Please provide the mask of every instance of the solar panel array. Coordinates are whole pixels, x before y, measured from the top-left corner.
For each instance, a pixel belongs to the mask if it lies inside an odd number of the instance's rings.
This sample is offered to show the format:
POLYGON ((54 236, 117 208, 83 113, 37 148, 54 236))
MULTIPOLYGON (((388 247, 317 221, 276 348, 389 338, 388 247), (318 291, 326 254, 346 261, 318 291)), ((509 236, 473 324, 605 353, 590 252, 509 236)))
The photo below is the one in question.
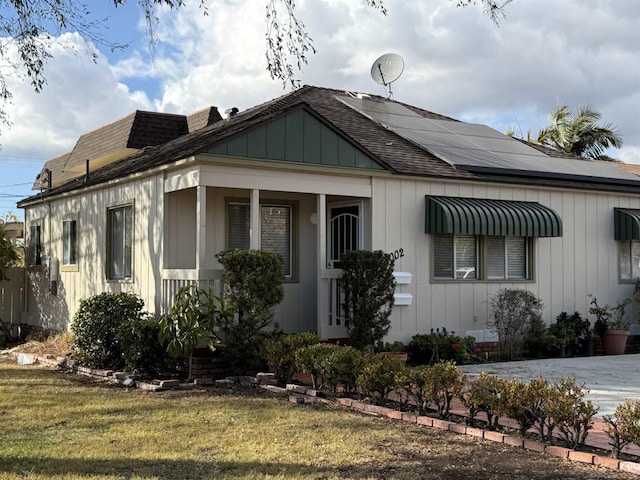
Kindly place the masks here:
POLYGON ((338 100, 379 124, 435 155, 442 160, 459 169, 481 173, 513 174, 544 177, 552 176, 572 179, 605 180, 609 182, 640 184, 640 178, 613 165, 602 162, 551 157, 521 142, 484 125, 448 120, 442 120, 426 118, 404 106, 392 101, 356 97, 338 96, 338 100))

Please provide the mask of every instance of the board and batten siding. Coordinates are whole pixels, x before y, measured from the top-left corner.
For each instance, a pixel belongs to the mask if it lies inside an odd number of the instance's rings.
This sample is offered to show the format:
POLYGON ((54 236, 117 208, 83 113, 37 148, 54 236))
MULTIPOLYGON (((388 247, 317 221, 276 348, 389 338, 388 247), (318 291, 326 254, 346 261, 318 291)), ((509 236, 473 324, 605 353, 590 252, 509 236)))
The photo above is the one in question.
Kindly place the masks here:
POLYGON ((404 256, 396 260, 395 270, 413 274, 411 285, 398 285, 397 292, 409 293, 414 297, 410 306, 395 306, 391 317, 392 325, 388 340, 408 341, 413 335, 444 327, 462 334, 466 331, 486 329, 491 313, 490 304, 492 296, 502 288, 524 288, 539 296, 544 305, 543 319, 550 324, 561 311, 572 312, 576 310, 587 317, 590 300, 587 294, 594 294, 601 303, 615 304, 618 300, 631 296, 633 284, 619 282, 617 244, 614 239, 613 207, 640 208, 640 197, 630 195, 528 187, 515 187, 489 184, 441 182, 417 179, 377 177, 373 179, 372 216, 372 247, 389 253, 402 249, 404 256), (432 236, 425 233, 425 195, 452 196, 538 202, 555 210, 563 220, 563 236, 555 238, 536 238, 533 243, 533 281, 519 282, 478 282, 432 281, 432 236))
POLYGON ((50 329, 67 330, 81 300, 102 292, 132 292, 138 294, 145 302, 145 310, 158 312, 159 306, 162 265, 162 214, 163 210, 162 175, 154 175, 101 189, 90 190, 81 194, 61 198, 25 209, 26 229, 35 220, 42 219, 42 231, 43 255, 59 259, 57 296, 49 294, 49 284, 41 267, 27 269, 30 280, 27 309, 23 321, 50 329), (106 279, 107 208, 133 203, 133 248, 132 281, 111 281, 106 279), (77 271, 68 271, 62 268, 62 236, 63 220, 74 217, 77 221, 77 271))

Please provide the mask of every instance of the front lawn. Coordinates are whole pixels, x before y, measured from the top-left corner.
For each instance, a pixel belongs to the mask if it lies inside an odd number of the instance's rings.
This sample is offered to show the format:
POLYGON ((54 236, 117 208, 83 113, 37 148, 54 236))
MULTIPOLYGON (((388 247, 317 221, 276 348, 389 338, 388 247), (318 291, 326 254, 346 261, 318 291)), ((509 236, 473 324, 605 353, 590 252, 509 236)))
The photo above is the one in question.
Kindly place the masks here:
POLYGON ((236 393, 223 389, 145 393, 95 382, 84 377, 33 367, 24 367, 0 359, 0 479, 28 478, 32 480, 49 479, 82 480, 93 479, 332 479, 541 479, 626 478, 623 474, 565 462, 555 458, 451 433, 354 413, 337 407, 296 405, 258 390, 236 393))

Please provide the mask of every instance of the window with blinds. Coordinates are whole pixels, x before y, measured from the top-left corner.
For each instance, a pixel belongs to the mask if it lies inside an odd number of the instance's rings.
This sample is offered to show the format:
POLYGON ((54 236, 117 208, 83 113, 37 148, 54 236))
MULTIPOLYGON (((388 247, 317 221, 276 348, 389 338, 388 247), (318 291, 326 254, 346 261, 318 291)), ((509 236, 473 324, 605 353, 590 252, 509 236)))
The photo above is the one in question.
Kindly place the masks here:
POLYGON ((77 265, 77 220, 65 220, 63 223, 63 265, 67 266, 69 265, 77 265))
POLYGON ((128 205, 122 207, 112 208, 108 210, 108 223, 107 228, 108 232, 109 246, 108 279, 130 279, 132 276, 133 219, 132 206, 128 205))
MULTIPOLYGON (((283 275, 287 278, 293 277, 293 240, 292 225, 293 221, 292 206, 288 205, 265 205, 260 206, 261 249, 282 255, 283 261, 283 275)), ((228 248, 249 249, 250 243, 249 239, 250 225, 250 204, 236 203, 228 203, 228 248)))
POLYGON ((619 275, 621 280, 632 280, 640 278, 640 241, 632 240, 627 241, 622 241, 618 242, 619 260, 619 275))
POLYGON ((477 273, 477 246, 476 237, 471 235, 434 235, 434 278, 467 280, 476 279, 477 273))
POLYGON ((461 235, 433 235, 434 246, 433 253, 433 278, 438 279, 475 280, 527 280, 529 276, 529 240, 525 237, 504 237, 461 235))

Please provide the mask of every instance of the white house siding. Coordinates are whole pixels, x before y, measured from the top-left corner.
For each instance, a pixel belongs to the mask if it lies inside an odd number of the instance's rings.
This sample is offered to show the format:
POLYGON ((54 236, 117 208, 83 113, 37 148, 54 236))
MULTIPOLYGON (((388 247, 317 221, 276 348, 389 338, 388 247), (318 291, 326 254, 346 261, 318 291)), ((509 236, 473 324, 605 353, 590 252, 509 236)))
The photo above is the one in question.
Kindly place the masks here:
POLYGON ((163 211, 162 178, 156 175, 86 192, 81 195, 69 196, 25 209, 26 229, 35 219, 43 219, 43 244, 44 254, 59 259, 58 290, 56 295, 51 295, 42 268, 29 268, 30 285, 27 308, 22 320, 48 328, 62 330, 69 328, 69 323, 78 307, 80 300, 98 293, 124 291, 136 293, 145 301, 145 309, 155 312, 159 306, 159 281, 162 268, 162 225, 159 217, 163 211), (134 236, 132 274, 132 282, 109 281, 105 279, 106 243, 106 214, 109 207, 132 203, 134 207, 134 236), (62 271, 62 221, 72 215, 77 219, 78 251, 78 271, 62 271))
POLYGON ((431 328, 445 327, 458 332, 486 329, 489 317, 491 296, 503 288, 524 288, 539 296, 544 304, 544 319, 548 324, 562 311, 578 311, 587 316, 590 301, 588 294, 595 294, 599 302, 614 304, 619 300, 632 295, 633 285, 619 282, 617 248, 614 238, 613 207, 640 208, 640 198, 632 195, 489 184, 441 182, 406 178, 373 178, 372 219, 372 233, 373 249, 380 249, 389 253, 402 249, 404 256, 397 260, 395 270, 413 273, 412 284, 398 286, 397 291, 411 294, 413 298, 411 306, 394 306, 389 340, 408 341, 414 334, 429 332, 431 328), (534 280, 530 282, 434 282, 431 278, 431 236, 425 233, 425 195, 440 195, 538 202, 555 210, 563 220, 563 236, 558 238, 539 238, 534 241, 534 280))

